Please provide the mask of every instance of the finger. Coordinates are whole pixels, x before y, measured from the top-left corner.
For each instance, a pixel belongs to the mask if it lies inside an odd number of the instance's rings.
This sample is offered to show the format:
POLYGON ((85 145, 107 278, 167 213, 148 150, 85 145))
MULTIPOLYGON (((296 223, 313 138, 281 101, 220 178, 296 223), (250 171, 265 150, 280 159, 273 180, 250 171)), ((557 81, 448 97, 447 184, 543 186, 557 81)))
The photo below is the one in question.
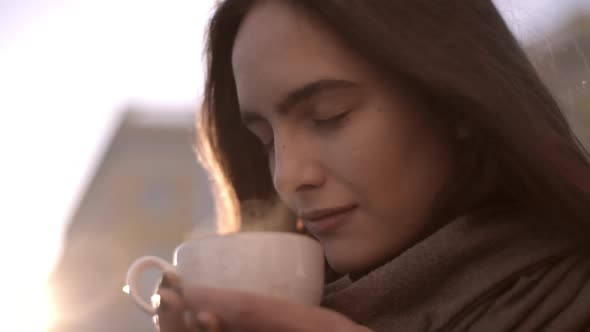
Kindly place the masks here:
POLYGON ((222 332, 223 330, 221 323, 218 317, 214 314, 210 312, 200 312, 196 314, 189 309, 185 313, 185 325, 190 329, 200 332, 222 332))
POLYGON ((197 314, 196 320, 198 325, 201 330, 209 332, 222 332, 221 322, 218 316, 211 312, 207 311, 202 311, 197 314))
POLYGON ((192 332, 193 330, 186 327, 184 323, 184 312, 186 308, 182 299, 173 289, 162 288, 159 290, 160 302, 157 310, 159 327, 161 332, 192 332))
POLYGON ((248 307, 250 295, 236 292, 229 292, 221 289, 200 287, 186 287, 183 292, 183 296, 186 306, 194 312, 206 312, 215 313, 220 320, 224 322, 234 323, 238 324, 245 317, 249 315, 248 311, 250 307, 248 307))
POLYGON ((160 283, 159 288, 167 288, 172 289, 176 291, 180 294, 181 290, 181 281, 180 279, 175 273, 171 272, 165 272, 160 283))
POLYGON ((314 321, 314 327, 319 331, 331 331, 335 326, 340 327, 349 325, 350 321, 341 315, 318 307, 311 307, 297 304, 278 299, 249 293, 202 287, 189 287, 184 289, 183 297, 187 306, 196 312, 200 310, 215 313, 218 317, 223 327, 232 330, 238 328, 242 331, 309 331, 309 321, 314 321))

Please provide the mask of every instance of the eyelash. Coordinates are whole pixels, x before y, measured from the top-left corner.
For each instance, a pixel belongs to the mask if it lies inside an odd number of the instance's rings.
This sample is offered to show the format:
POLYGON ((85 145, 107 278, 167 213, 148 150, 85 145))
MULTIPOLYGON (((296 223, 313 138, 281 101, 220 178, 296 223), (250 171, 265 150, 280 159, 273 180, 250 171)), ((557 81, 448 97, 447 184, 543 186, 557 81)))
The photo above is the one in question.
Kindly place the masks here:
POLYGON ((345 111, 335 116, 329 117, 331 118, 321 119, 312 119, 313 123, 317 126, 329 126, 338 124, 347 117, 350 112, 351 111, 345 111))
MULTIPOLYGON (((350 111, 346 111, 334 116, 329 118, 323 119, 312 119, 313 125, 321 129, 329 129, 337 125, 349 115, 350 111)), ((271 152, 274 147, 274 138, 268 143, 263 145, 264 149, 269 153, 271 152)))

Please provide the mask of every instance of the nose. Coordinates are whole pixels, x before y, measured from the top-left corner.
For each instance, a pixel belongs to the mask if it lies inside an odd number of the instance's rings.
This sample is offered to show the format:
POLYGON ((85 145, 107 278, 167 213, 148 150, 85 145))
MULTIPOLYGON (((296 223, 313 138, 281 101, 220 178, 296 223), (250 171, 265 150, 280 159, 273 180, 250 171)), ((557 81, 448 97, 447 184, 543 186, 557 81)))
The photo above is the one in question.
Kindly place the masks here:
POLYGON ((326 175, 321 165, 319 158, 314 157, 315 153, 312 150, 312 145, 306 144, 302 141, 284 141, 280 142, 275 139, 274 155, 271 161, 271 170, 273 177, 273 181, 275 188, 281 197, 289 201, 292 196, 302 192, 319 188, 326 182, 326 175))

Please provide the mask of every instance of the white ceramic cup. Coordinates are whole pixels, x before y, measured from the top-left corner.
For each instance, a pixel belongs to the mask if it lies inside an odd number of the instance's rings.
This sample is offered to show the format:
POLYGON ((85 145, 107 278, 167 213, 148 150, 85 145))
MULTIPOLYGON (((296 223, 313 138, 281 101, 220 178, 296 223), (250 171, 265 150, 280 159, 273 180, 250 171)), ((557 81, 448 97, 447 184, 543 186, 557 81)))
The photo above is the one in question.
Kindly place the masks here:
POLYGON ((173 264, 155 256, 145 256, 138 259, 130 266, 127 275, 127 283, 129 287, 129 293, 139 308, 151 315, 156 315, 156 310, 152 304, 141 297, 137 291, 139 278, 147 269, 154 268, 165 272, 170 271, 179 276, 184 285, 195 285, 251 292, 263 295, 271 296, 307 305, 319 305, 322 296, 324 280, 324 254, 321 245, 310 237, 293 233, 279 232, 244 232, 225 235, 215 235, 185 242, 175 249, 173 264))

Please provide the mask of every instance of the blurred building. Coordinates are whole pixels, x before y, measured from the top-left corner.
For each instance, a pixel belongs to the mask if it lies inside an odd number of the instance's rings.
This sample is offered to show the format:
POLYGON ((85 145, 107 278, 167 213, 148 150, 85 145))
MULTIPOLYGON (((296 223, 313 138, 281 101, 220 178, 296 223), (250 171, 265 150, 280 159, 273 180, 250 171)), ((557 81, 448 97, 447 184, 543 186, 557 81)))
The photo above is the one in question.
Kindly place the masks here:
POLYGON ((572 126, 585 146, 590 148, 590 12, 579 11, 562 26, 552 33, 527 46, 527 51, 535 66, 561 103, 568 116, 572 126))
MULTIPOLYGON (((122 292, 127 268, 135 258, 144 255, 155 255, 170 260, 174 249, 195 228, 205 232, 214 230, 214 207, 207 176, 198 163, 192 149, 194 136, 193 124, 194 112, 180 113, 176 112, 131 110, 125 113, 109 146, 71 221, 66 235, 63 255, 51 279, 58 315, 58 323, 53 331, 58 332, 155 331, 150 317, 138 310, 127 294, 122 292)), ((146 276, 142 289, 148 298, 154 288, 158 273, 146 276)))

